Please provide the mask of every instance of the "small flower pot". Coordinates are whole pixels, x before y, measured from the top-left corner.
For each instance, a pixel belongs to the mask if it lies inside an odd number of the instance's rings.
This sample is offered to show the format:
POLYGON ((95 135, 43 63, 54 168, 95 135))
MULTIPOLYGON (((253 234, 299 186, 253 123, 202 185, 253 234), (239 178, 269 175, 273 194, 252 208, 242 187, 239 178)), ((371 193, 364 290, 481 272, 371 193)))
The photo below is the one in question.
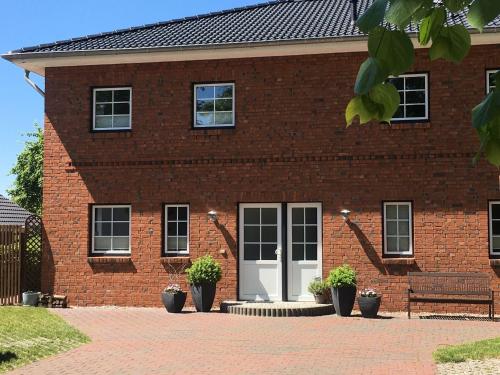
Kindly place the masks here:
POLYGON ((327 304, 327 300, 328 298, 326 292, 318 295, 314 295, 315 302, 318 304, 327 304))
POLYGON ((214 283, 212 284, 194 284, 190 285, 191 293, 193 301, 195 307, 198 312, 210 312, 213 304, 216 292, 216 284, 214 283))
POLYGON ((162 292, 162 301, 165 307, 169 313, 180 313, 184 306, 186 300, 187 292, 181 292, 175 293, 162 292))
POLYGON ((375 297, 368 297, 358 296, 358 303, 362 316, 366 318, 375 318, 377 317, 380 306, 381 300, 381 296, 375 297))
POLYGON ((331 288, 332 300, 336 314, 343 317, 350 316, 353 308, 356 295, 356 286, 349 286, 347 287, 331 288))
POLYGON ((23 305, 28 306, 37 306, 39 301, 40 295, 40 293, 36 292, 23 292, 22 297, 22 301, 23 305))

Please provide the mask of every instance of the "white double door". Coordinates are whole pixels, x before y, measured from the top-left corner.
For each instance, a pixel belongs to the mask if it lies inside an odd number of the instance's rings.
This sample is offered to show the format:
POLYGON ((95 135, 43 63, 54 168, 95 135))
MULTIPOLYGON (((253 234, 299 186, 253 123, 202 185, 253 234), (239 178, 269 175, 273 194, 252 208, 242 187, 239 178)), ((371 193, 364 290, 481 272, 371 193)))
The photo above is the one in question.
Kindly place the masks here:
POLYGON ((320 203, 290 203, 286 205, 286 211, 282 210, 283 205, 278 203, 240 204, 239 211, 239 298, 243 300, 258 300, 281 301, 284 297, 291 301, 306 301, 313 300, 313 296, 307 291, 308 284, 316 277, 321 277, 322 261, 322 212, 320 203), (283 243, 283 230, 286 230, 286 247, 283 243))

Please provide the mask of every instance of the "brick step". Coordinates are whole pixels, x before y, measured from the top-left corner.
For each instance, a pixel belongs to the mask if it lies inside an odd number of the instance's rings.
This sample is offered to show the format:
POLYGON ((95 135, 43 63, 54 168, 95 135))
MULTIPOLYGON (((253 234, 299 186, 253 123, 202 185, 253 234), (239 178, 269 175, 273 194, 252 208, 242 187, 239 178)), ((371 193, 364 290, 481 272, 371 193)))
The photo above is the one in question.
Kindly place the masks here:
POLYGON ((313 302, 259 302, 237 301, 222 301, 220 308, 221 312, 232 314, 249 316, 272 317, 288 317, 311 316, 329 315, 334 313, 333 305, 327 304, 317 304, 313 302))

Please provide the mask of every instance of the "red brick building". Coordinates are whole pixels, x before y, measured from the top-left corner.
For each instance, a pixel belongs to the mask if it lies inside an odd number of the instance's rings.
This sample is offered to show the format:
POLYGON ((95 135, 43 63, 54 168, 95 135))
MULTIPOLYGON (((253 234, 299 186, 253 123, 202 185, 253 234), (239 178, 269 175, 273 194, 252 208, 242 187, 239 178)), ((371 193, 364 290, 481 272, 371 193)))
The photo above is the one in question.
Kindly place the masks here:
MULTIPOLYGON (((419 49, 411 72, 394 80, 403 100, 393 125, 345 126, 344 114, 360 64, 366 57, 366 42, 352 24, 349 1, 301 0, 272 3, 14 51, 4 57, 23 68, 46 77, 44 191, 43 216, 45 235, 43 290, 68 295, 73 305, 160 306, 160 292, 174 277, 172 269, 209 253, 223 265, 223 277, 218 285, 217 300, 230 299, 308 300, 307 285, 315 276, 326 276, 332 267, 348 262, 359 273, 358 287, 374 286, 384 293, 382 309, 397 310, 406 307, 407 271, 462 271, 490 274, 493 289, 499 289, 500 223, 499 171, 482 160, 475 168, 470 162, 478 148, 478 139, 471 125, 471 111, 492 85, 489 73, 500 67, 500 39, 493 24, 482 34, 472 34, 472 52, 460 66, 443 61, 429 62, 427 50, 419 49), (350 210, 349 221, 342 217, 341 210, 350 210)), ((474 308, 460 304, 459 311, 474 308)), ((187 288, 183 274, 179 281, 187 288)))

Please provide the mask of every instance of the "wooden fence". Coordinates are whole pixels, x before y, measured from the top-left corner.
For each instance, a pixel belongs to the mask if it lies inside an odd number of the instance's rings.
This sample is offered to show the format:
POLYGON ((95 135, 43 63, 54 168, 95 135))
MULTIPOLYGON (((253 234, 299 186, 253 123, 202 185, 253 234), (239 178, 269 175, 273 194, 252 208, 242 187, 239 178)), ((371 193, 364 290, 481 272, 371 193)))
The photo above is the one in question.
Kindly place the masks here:
POLYGON ((23 235, 24 229, 20 226, 0 226, 0 305, 16 304, 20 302, 21 296, 21 268, 23 235))

